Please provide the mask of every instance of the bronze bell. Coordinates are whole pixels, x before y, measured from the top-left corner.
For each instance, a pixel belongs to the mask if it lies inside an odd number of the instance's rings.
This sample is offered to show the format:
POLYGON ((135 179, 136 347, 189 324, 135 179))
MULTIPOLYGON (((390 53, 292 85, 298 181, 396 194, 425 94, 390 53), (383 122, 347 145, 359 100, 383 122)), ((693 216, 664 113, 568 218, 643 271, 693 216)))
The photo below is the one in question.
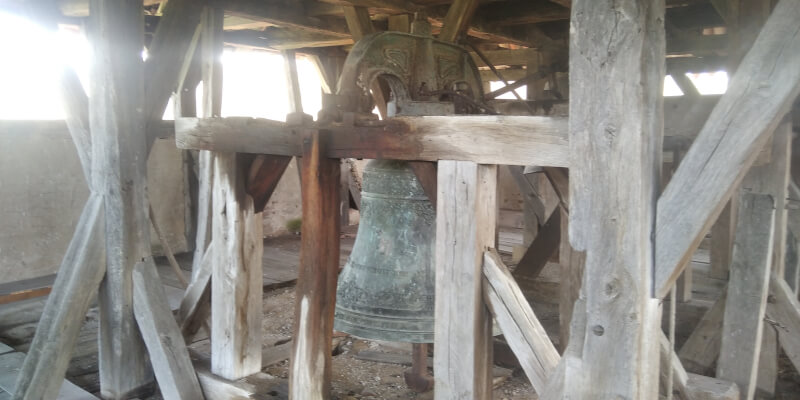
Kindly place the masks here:
POLYGON ((361 338, 379 340, 418 343, 433 343, 435 278, 434 263, 435 211, 416 176, 406 162, 389 160, 373 160, 368 163, 364 171, 361 201, 361 217, 357 235, 351 255, 338 280, 334 328, 361 338))

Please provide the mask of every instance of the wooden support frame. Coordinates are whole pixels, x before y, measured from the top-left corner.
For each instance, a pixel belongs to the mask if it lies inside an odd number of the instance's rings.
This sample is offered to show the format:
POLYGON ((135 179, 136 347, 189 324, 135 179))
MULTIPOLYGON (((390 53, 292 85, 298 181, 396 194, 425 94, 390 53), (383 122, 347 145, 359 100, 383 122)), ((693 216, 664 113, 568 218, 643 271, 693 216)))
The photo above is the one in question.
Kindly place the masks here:
MULTIPOLYGON (((257 372, 261 370, 261 321, 263 317, 261 300, 263 288, 262 279, 263 229, 259 210, 255 209, 253 198, 244 191, 250 166, 245 163, 245 155, 218 151, 207 155, 206 165, 201 158, 201 174, 207 174, 202 168, 212 169, 210 225, 211 241, 214 245, 211 279, 211 372, 227 379, 238 379, 257 372)), ((208 7, 205 12, 202 36, 202 65, 204 85, 204 114, 209 115, 219 115, 221 107, 222 72, 221 68, 223 9, 208 7)))
POLYGON ((303 214, 302 227, 301 257, 296 290, 295 317, 289 383, 291 400, 322 399, 329 398, 331 371, 331 344, 336 287, 339 267, 339 239, 340 229, 338 208, 339 204, 339 180, 340 168, 338 160, 326 158, 323 154, 332 134, 308 129, 304 133, 304 153, 302 157, 301 180, 303 214))
POLYGON ((470 25, 470 22, 478 5, 478 0, 455 0, 449 7, 443 23, 442 29, 437 39, 448 42, 457 42, 461 37, 465 35, 470 25))
MULTIPOLYGON (((109 225, 104 223, 104 209, 108 210, 108 195, 102 183, 107 181, 105 174, 92 175, 91 165, 94 159, 91 149, 92 145, 107 144, 109 140, 93 140, 91 136, 87 97, 73 71, 67 70, 62 75, 62 93, 68 105, 68 125, 90 188, 92 192, 60 270, 39 325, 28 356, 25 361, 20 375, 15 398, 47 398, 54 397, 72 353, 63 351, 73 347, 84 316, 105 272, 104 248, 106 235, 100 233, 109 225)), ((180 342, 180 336, 164 297, 152 293, 162 290, 153 266, 132 283, 134 291, 134 312, 139 327, 137 332, 144 332, 150 354, 159 373, 159 380, 164 393, 173 393, 172 388, 178 387, 190 398, 203 398, 185 346, 162 346, 164 342, 180 342), (159 326, 159 332, 145 328, 150 321, 159 326), (144 289, 145 297, 137 296, 144 289)), ((135 138, 133 146, 120 146, 110 159, 129 160, 131 147, 137 149, 135 138)), ((101 105, 125 113, 126 101, 101 99, 101 105)), ((149 239, 145 236, 140 243, 130 239, 132 246, 143 246, 149 253, 149 239)), ((98 47, 107 52, 103 45, 109 42, 101 42, 98 47)), ((101 153, 99 158, 105 160, 108 155, 101 153)), ((119 71, 109 68, 112 76, 119 71)), ((132 10, 136 5, 122 5, 132 10)), ((132 212, 142 211, 134 206, 132 212)), ((141 157, 134 151, 134 159, 141 157)), ((138 168, 130 168, 135 173, 138 168)), ((100 91, 107 89, 101 86, 100 91)))
POLYGON ((572 247, 569 241, 569 216, 564 207, 560 207, 555 211, 561 213, 560 220, 561 224, 560 231, 561 237, 559 251, 559 261, 561 269, 560 276, 559 299, 559 349, 563 354, 568 346, 571 328, 571 324, 573 317, 574 307, 579 298, 580 292, 582 285, 586 256, 585 252, 576 251, 572 247))
POLYGON ((169 308, 165 293, 151 256, 144 261, 137 263, 133 270, 134 290, 134 312, 138 326, 141 332, 152 361, 153 368, 161 393, 165 398, 191 400, 204 398, 199 382, 180 331, 169 308))
POLYGON ((484 252, 483 269, 484 278, 483 291, 486 303, 503 331, 505 337, 537 393, 543 392, 548 378, 555 369, 560 359, 559 354, 516 283, 495 250, 484 252))
POLYGON ((766 313, 768 328, 772 329, 773 324, 777 333, 778 340, 784 352, 793 365, 796 371, 800 371, 800 303, 792 290, 787 283, 773 274, 770 280, 769 298, 767 304, 766 313))
POLYGON ((663 25, 664 1, 601 2, 574 0, 572 7, 570 58, 570 185, 570 242, 576 250, 587 252, 581 300, 575 308, 569 342, 562 364, 545 393, 557 398, 589 398, 597 396, 611 398, 656 398, 658 387, 658 344, 652 339, 659 337, 660 310, 656 299, 652 298, 652 262, 655 203, 661 158, 663 57, 665 43, 663 25), (640 83, 620 89, 617 82, 633 80, 640 83), (607 101, 597 104, 597 97, 604 97, 607 101))
POLYGON ((106 275, 100 287, 99 369, 102 396, 110 398, 124 398, 148 390, 153 380, 144 343, 136 325, 133 308, 133 288, 132 271, 136 263, 150 256, 149 227, 145 189, 147 149, 145 134, 145 121, 141 112, 144 106, 143 63, 141 57, 143 41, 142 4, 134 0, 112 2, 93 0, 91 4, 93 25, 90 34, 95 59, 92 90, 89 95, 89 116, 92 138, 92 154, 93 188, 102 194, 105 209, 106 275))
POLYGON ((261 212, 255 210, 252 197, 244 193, 245 169, 241 154, 216 152, 214 156, 214 178, 212 235, 214 246, 214 254, 211 278, 211 372, 231 380, 245 377, 261 370, 261 336, 263 277, 262 263, 263 240, 261 212))
MULTIPOLYGON (((148 58, 144 66, 145 74, 148 78, 145 84, 145 117, 148 124, 152 121, 160 121, 170 97, 182 83, 181 77, 186 75, 185 64, 186 54, 190 59, 198 40, 199 26, 204 8, 192 0, 175 0, 167 3, 157 28, 151 45, 148 51, 148 58)), ((149 149, 156 137, 148 134, 147 145, 149 149)))
POLYGON ((694 143, 690 148, 658 202, 656 222, 656 296, 663 297, 668 291, 720 211, 757 156, 758 151, 783 118, 784 114, 800 90, 800 69, 789 67, 800 63, 800 29, 796 23, 800 16, 800 4, 790 1, 780 1, 731 80, 727 91, 719 101, 694 143), (759 86, 750 84, 759 81, 759 86))
POLYGON ((482 277, 483 251, 494 247, 496 218, 497 167, 493 165, 480 165, 472 162, 452 161, 440 161, 438 166, 436 260, 435 340, 434 367, 436 400, 485 399, 491 397, 491 320, 482 295, 482 277), (450 291, 454 286, 461 289, 450 291))
POLYGON ((738 208, 738 196, 732 196, 723 209, 711 229, 710 260, 711 265, 709 272, 709 277, 717 279, 728 279, 728 275, 730 266, 733 249, 733 244, 735 233, 736 219, 738 208))
POLYGON ((717 362, 717 377, 737 383, 746 399, 752 399, 755 392, 762 337, 763 321, 765 313, 772 255, 775 215, 774 200, 769 194, 743 194, 740 200, 739 217, 732 264, 730 270, 730 282, 728 286, 725 313, 722 327, 720 356, 717 362))
POLYGON ((544 268, 549 260, 559 249, 562 238, 561 231, 562 227, 561 220, 562 217, 560 208, 556 208, 539 231, 537 235, 523 255, 518 264, 514 272, 514 276, 524 276, 528 279, 535 279, 544 268))
MULTIPOLYGON (((432 161, 447 159, 470 161, 485 164, 534 165, 568 167, 567 119, 563 118, 516 116, 428 116, 424 117, 398 117, 365 126, 331 126, 323 128, 333 132, 330 145, 325 154, 332 158, 381 158, 405 160, 432 161), (482 135, 469 134, 474 131, 482 135)), ((176 140, 178 148, 295 156, 301 155, 301 139, 299 134, 282 122, 249 118, 180 118, 175 121, 176 140)))
POLYGON ((73 348, 77 340, 84 318, 105 274, 105 252, 103 200, 99 194, 92 194, 84 208, 72 239, 60 267, 54 286, 43 311, 27 356, 20 371, 16 386, 15 399, 40 398, 55 398, 62 383, 72 354, 63 350, 73 348))
POLYGON ((703 316, 695 329, 680 349, 678 353, 681 361, 688 371, 702 375, 708 375, 713 373, 713 365, 716 361, 720 351, 721 336, 721 332, 725 310, 727 287, 718 300, 709 308, 703 316))
MULTIPOLYGON (((388 151, 386 151, 386 147, 380 146, 371 146, 375 143, 368 143, 362 147, 358 147, 357 140, 362 142, 365 136, 373 131, 382 134, 387 134, 387 129, 391 131, 393 129, 402 133, 402 135, 410 136, 408 133, 416 134, 416 132, 420 131, 419 127, 423 126, 422 132, 423 130, 428 129, 428 133, 422 133, 418 136, 421 138, 431 136, 434 131, 450 129, 449 133, 456 135, 458 130, 475 129, 479 129, 474 126, 470 127, 466 125, 451 126, 454 124, 460 124, 463 122, 455 122, 449 121, 445 124, 438 125, 434 126, 432 123, 428 128, 424 127, 424 119, 415 120, 410 123, 411 120, 406 120, 398 119, 397 121, 370 126, 358 127, 356 128, 365 128, 360 132, 338 143, 336 138, 327 138, 324 140, 320 140, 320 136, 338 136, 333 134, 334 132, 328 132, 320 134, 319 132, 312 134, 315 138, 311 140, 312 144, 315 139, 318 146, 316 152, 316 162, 313 157, 309 157, 312 153, 308 150, 303 148, 303 146, 307 146, 309 142, 303 143, 302 135, 298 135, 298 130, 287 129, 286 132, 281 132, 281 134, 287 133, 286 134, 292 137, 292 138, 282 143, 288 149, 287 152, 292 152, 294 153, 284 155, 284 157, 290 155, 303 155, 310 158, 309 163, 317 162, 320 165, 327 163, 328 159, 325 157, 337 157, 346 154, 350 154, 361 151, 364 154, 373 154, 382 157, 391 158, 395 157, 395 154, 399 154, 410 151, 414 154, 402 156, 410 160, 419 160, 421 157, 423 160, 434 161, 443 158, 448 158, 452 152, 458 153, 458 150, 465 160, 455 161, 444 161, 441 163, 450 166, 450 172, 463 168, 460 173, 461 177, 466 176, 474 182, 471 192, 465 195, 462 193, 460 199, 472 203, 468 203, 474 206, 484 204, 480 202, 491 203, 493 200, 493 195, 483 199, 480 195, 489 193, 484 186, 491 186, 492 182, 486 183, 488 182, 481 181, 482 173, 486 173, 494 167, 490 166, 480 165, 476 162, 489 162, 485 160, 475 160, 479 157, 483 157, 483 155, 477 155, 479 152, 470 153, 470 146, 476 146, 487 147, 485 143, 472 144, 468 143, 466 144, 462 143, 458 145, 462 148, 453 149, 456 147, 451 148, 444 148, 448 145, 440 144, 439 150, 426 150, 424 146, 430 144, 428 143, 419 144, 425 141, 420 138, 420 142, 399 143, 392 142, 389 139, 388 151), (343 147, 337 147, 331 151, 328 150, 332 144, 340 143, 338 144, 344 143, 343 147), (435 156, 430 153, 423 153, 426 151, 440 151, 435 156), (326 142, 324 146, 319 145, 320 142, 326 142), (473 175, 479 178, 472 179, 473 175), (469 199, 470 193, 474 196, 469 199), (442 125, 444 125, 446 129, 442 129, 442 125), (413 146, 417 146, 416 151, 413 146), (405 127, 401 124, 406 124, 406 127, 405 127), (397 153, 390 153, 393 151, 397 153), (412 127, 411 124, 415 124, 412 127), (387 128, 388 125, 391 128, 387 128), (352 140, 349 142, 346 140, 352 140), (415 150, 417 153, 413 153, 415 150)), ((480 214, 487 211, 484 209, 479 209, 482 207, 474 207, 478 209, 472 217, 468 218, 467 224, 473 224, 472 227, 478 226, 472 231, 467 231, 467 237, 473 242, 477 243, 475 247, 481 252, 484 250, 481 246, 487 247, 491 240, 484 236, 486 232, 480 228, 482 225, 487 223, 486 221, 491 220, 491 216, 480 214), (470 238, 470 235, 475 236, 470 238)), ((474 296, 468 299, 471 304, 478 304, 477 307, 469 317, 473 331, 468 332, 478 331, 478 340, 481 340, 485 333, 485 318, 481 318, 481 313, 485 314, 486 310, 482 309, 483 305, 479 300, 475 301, 474 296)), ((225 155, 221 155, 216 159, 217 165, 223 164, 225 165, 224 169, 233 173, 242 173, 236 168, 239 168, 238 163, 237 156, 232 155, 228 158, 224 158, 223 156, 230 156, 227 154, 225 155)), ((470 353, 467 355, 472 357, 472 361, 486 356, 487 353, 483 351, 482 343, 473 339, 471 345, 470 353)), ((482 376, 478 376, 478 383, 472 382, 472 391, 465 396, 469 397, 471 395, 479 398, 482 394, 484 389, 485 383, 482 376)), ((320 384, 313 375, 304 375, 314 382, 311 389, 313 389, 318 385, 322 388, 319 392, 324 398, 327 388, 326 378, 324 378, 324 374, 320 384)), ((653 310, 645 307, 639 307, 644 310, 643 314, 647 314, 645 315, 643 324, 649 326, 652 322, 653 310)), ((308 185, 316 185, 316 190, 319 192, 331 193, 333 191, 328 192, 327 182, 322 183, 318 182, 314 183, 313 182, 308 185)), ((310 338, 310 340, 318 341, 314 335, 319 333, 308 333, 311 331, 298 328, 298 331, 302 333, 301 337, 310 338)), ((326 273, 324 276, 325 281, 323 283, 326 288, 325 296, 330 293, 330 274, 325 269, 326 273)), ((458 256, 462 258, 470 258, 466 261, 474 261, 473 259, 481 257, 474 257, 470 252, 475 249, 470 248, 463 254, 459 253, 458 256)), ((297 349, 303 347, 297 343, 293 352, 296 357, 307 355, 308 353, 303 353, 303 351, 297 349)), ((320 220, 308 223, 313 224, 311 229, 317 228, 322 229, 321 226, 323 221, 321 217, 320 220)), ((446 183, 451 187, 455 187, 464 183, 453 179, 446 183)), ((494 155, 495 159, 490 159, 488 160, 497 162, 501 160, 501 157, 505 157, 504 160, 510 156, 506 154, 502 155, 494 155)), ((483 372, 477 364, 473 364, 471 367, 474 372, 480 375, 483 372)), ((321 251, 318 249, 303 248, 310 252, 317 252, 311 255, 322 256, 321 251)), ((649 298, 644 301, 640 301, 642 296, 637 297, 637 307, 642 305, 638 303, 652 303, 649 298)), ((442 144, 446 141, 453 141, 453 136, 444 136, 440 139, 442 144)), ((547 165, 566 166, 568 162, 557 163, 551 160, 547 165)), ((647 143, 634 143, 647 150, 652 150, 647 143)), ((553 145, 553 149, 559 147, 568 145, 563 141, 558 143, 558 146, 551 143, 548 145, 553 145)), ((440 200, 437 204, 443 204, 448 205, 452 200, 449 198, 444 200, 440 200)), ((461 235, 460 237, 464 236, 462 232, 457 232, 451 228, 451 232, 452 236, 461 235)), ((348 130, 352 130, 354 127, 349 127, 333 128, 332 131, 339 129, 343 131, 348 130)), ((591 295, 589 299, 582 307, 591 307, 592 305, 591 295)), ((461 381, 466 381, 465 379, 457 377, 456 378, 449 376, 442 379, 450 379, 454 381, 461 379, 461 381)), ((647 123, 653 121, 646 121, 641 125, 646 125, 650 128, 657 124, 647 123)), ((223 189, 216 188, 223 191, 225 186, 235 186, 239 183, 234 184, 226 184, 220 185, 223 189)), ((518 138, 512 140, 517 140, 521 143, 530 139, 526 137, 527 138, 518 138)), ((581 248, 593 248, 589 245, 585 243, 581 243, 581 248)), ((473 284, 475 279, 474 275, 467 278, 471 279, 468 283, 473 284)), ((636 282, 636 290, 643 286, 641 282, 636 282)), ((584 199, 580 199, 580 194, 578 194, 577 204, 581 204, 584 199)), ((439 177, 448 176, 440 170, 438 173, 439 177)), ((322 314, 324 315, 322 324, 326 322, 327 315, 324 311, 322 314)), ((303 309, 303 304, 301 300, 298 304, 300 305, 299 310, 300 313, 303 309)), ((652 357, 648 358, 649 354, 644 354, 641 359, 651 359, 652 357)), ((400 134, 393 139, 399 141, 408 139, 399 138, 400 134)), ((216 179, 223 179, 225 178, 224 174, 220 174, 216 179)), ((583 368, 582 364, 586 364, 584 363, 578 364, 573 364, 573 366, 577 365, 579 369, 583 368)), ((586 290, 592 291, 593 290, 597 291, 595 287, 590 287, 586 290)), ((507 148, 511 148, 516 144, 506 144, 507 148)), ((594 334, 596 326, 589 326, 594 334)), ((295 371, 295 367, 302 364, 298 363, 293 365, 293 371, 295 371)), ((322 209, 326 209, 322 206, 328 206, 330 204, 326 203, 319 208, 322 209)), ((446 396, 448 395, 445 388, 445 393, 437 396, 446 396)), ((646 387, 647 379, 642 379, 643 383, 646 387)), ((231 179, 231 181, 239 181, 238 175, 235 179, 231 179)), ((449 353, 454 353, 454 349, 448 349, 449 353)), ((326 240, 335 241, 332 237, 330 238, 326 238, 326 240)), ((592 344, 592 340, 585 341, 590 345, 592 344)), ((523 122, 527 123, 533 120, 529 119, 523 122)), ((519 156, 515 154, 521 161, 523 156, 519 156)), ((460 398, 453 394, 451 398, 460 398)), ((315 306, 323 307, 318 302, 315 306)), ((318 272, 319 266, 317 265, 315 271, 318 272)), ((318 165, 316 172, 319 172, 320 168, 318 165)), ((455 270, 455 267, 451 265, 451 270, 455 270)), ((489 141, 490 145, 494 145, 494 142, 489 141)), ((582 353, 589 350, 581 349, 582 353)), ((575 168, 580 171, 580 165, 575 168)), ((316 179, 323 180, 318 175, 316 179)), ((647 183, 647 178, 641 179, 647 183)), ((538 384, 543 386, 543 380, 538 384)), ((314 278, 316 283, 320 279, 314 278)), ((537 131, 536 135, 540 135, 541 133, 537 131)), ((502 137, 502 132, 497 135, 502 137)), ((326 331, 325 326, 321 331, 326 331)), ((318 355, 316 352, 311 357, 318 355)), ((465 138, 463 142, 469 142, 465 138)), ((546 157, 538 155, 534 157, 546 157)), ((439 189, 439 193, 443 193, 441 189, 439 189)), ((458 246, 464 246, 461 242, 458 246)), ((638 289, 635 295, 639 295, 638 289)), ((523 161, 530 161, 528 158, 523 161)), ((534 162, 523 162, 526 163, 536 163, 534 162)), ((577 6, 581 6, 580 1, 577 6)), ((522 151, 528 152, 530 149, 522 151)), ((216 257, 217 255, 212 253, 212 255, 216 257)), ((468 295, 473 295, 476 293, 471 293, 468 295)), ((568 389, 572 389, 568 384, 568 389)), ((470 140, 475 138, 466 138, 470 140)), ((580 145, 574 143, 571 145, 580 145)), ((584 181, 586 180, 586 176, 584 176, 584 181)), ((335 283, 335 274, 333 280, 335 283)), ((581 335, 580 332, 575 335, 581 335)), ((596 265, 596 260, 589 260, 594 261, 596 265)), ((649 34, 653 32, 647 31, 649 34)), ((458 196, 455 200, 459 200, 458 196)), ((248 228, 244 228, 246 232, 248 228)), ((338 235, 338 231, 334 235, 338 235)), ((328 227, 323 228, 328 230, 328 227)), ((331 233, 326 231, 326 234, 331 233)), ((451 320, 454 319, 451 315, 451 320)), ((645 209, 648 207, 641 207, 645 209)), ((654 129, 656 132, 658 129, 654 129)), ((580 177, 577 179, 580 181, 580 177)), ((642 218, 643 220, 648 218, 642 218)), ((327 268, 329 266, 323 266, 327 268)), ((295 386, 297 389, 299 386, 295 386)), ((646 247, 647 245, 641 246, 646 247)), ((612 139, 613 141, 617 139, 612 139)), ((472 184, 468 182, 467 184, 472 184)), ((283 129, 284 127, 279 128, 283 129)))

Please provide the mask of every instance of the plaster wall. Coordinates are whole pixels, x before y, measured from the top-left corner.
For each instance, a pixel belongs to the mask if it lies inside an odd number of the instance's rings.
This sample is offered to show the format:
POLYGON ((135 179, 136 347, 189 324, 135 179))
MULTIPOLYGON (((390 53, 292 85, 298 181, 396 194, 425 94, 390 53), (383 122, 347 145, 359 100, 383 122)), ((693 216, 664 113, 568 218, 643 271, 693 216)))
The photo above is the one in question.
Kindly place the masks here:
MULTIPOLYGON (((0 283, 25 279, 56 273, 88 195, 88 190, 74 145, 63 121, 0 121, 0 283)), ((148 182, 149 196, 161 228, 174 252, 187 251, 186 229, 187 215, 185 165, 182 152, 175 148, 174 141, 166 139, 156 141, 148 162, 148 182)), ((151 237, 156 254, 160 253, 160 244, 151 227, 151 237)))

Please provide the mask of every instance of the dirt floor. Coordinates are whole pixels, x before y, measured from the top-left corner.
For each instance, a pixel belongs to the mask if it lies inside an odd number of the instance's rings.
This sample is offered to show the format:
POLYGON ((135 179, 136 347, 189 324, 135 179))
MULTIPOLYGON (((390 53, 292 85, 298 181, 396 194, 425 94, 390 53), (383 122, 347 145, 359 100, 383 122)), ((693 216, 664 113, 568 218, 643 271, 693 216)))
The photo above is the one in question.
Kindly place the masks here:
MULTIPOLYGON (((407 388, 402 373, 410 367, 395 364, 367 361, 358 358, 359 352, 366 350, 386 353, 407 355, 410 360, 411 348, 410 344, 373 342, 345 336, 334 341, 339 343, 334 350, 332 377, 333 398, 342 400, 363 399, 433 399, 433 392, 419 393, 407 388)), ((264 322, 262 328, 265 343, 280 343, 290 339, 294 308, 294 288, 283 288, 264 294, 264 322)), ((496 367, 494 399, 516 400, 537 398, 530 384, 521 372, 496 367)), ((279 363, 265 368, 263 372, 279 378, 288 378, 288 359, 279 363)))

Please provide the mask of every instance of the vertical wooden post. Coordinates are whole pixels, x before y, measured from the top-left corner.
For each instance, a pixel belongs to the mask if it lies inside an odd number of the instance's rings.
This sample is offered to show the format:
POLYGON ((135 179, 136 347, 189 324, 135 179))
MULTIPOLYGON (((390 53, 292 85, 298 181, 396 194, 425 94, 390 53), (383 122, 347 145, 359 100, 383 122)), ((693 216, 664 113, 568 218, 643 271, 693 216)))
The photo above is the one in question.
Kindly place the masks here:
MULTIPOLYGON (((261 213, 255 211, 253 198, 245 192, 248 167, 237 153, 214 152, 212 156, 213 162, 213 172, 211 220, 211 240, 214 244, 214 259, 211 280, 211 369, 213 373, 228 379, 238 379, 261 370, 261 334, 263 278, 262 265, 263 241, 261 213)), ((208 7, 204 21, 203 44, 203 67, 204 89, 209 90, 204 97, 204 112, 217 116, 221 110, 222 71, 221 66, 223 9, 208 7)))
MULTIPOLYGON (((741 190, 746 193, 761 193, 771 195, 775 203, 775 218, 772 248, 772 260, 771 269, 779 278, 784 276, 786 241, 787 214, 785 208, 788 191, 792 129, 790 123, 785 123, 778 126, 773 134, 771 145, 771 158, 769 164, 752 167, 743 180, 741 186, 741 190)), ((765 329, 762 339, 762 348, 758 370, 757 390, 763 393, 774 394, 777 375, 777 345, 774 330, 765 329)))
POLYGON ((93 79, 89 95, 90 125, 92 140, 92 188, 104 197, 107 274, 100 287, 99 368, 102 397, 112 399, 133 397, 151 383, 153 378, 143 341, 134 318, 132 270, 136 264, 150 256, 150 244, 145 179, 147 154, 145 133, 143 63, 141 56, 143 45, 143 14, 141 1, 133 0, 108 1, 92 0, 90 4, 92 24, 91 37, 93 48, 93 79))
POLYGON ((460 161, 440 161, 438 167, 436 256, 435 347, 434 359, 435 399, 443 400, 487 399, 491 397, 491 322, 482 294, 482 267, 484 250, 495 247, 496 213, 497 167, 460 161))
POLYGON ((227 379, 238 379, 260 371, 262 342, 261 337, 263 274, 262 268, 263 240, 261 213, 255 212, 252 197, 244 192, 246 169, 239 154, 215 152, 214 157, 214 184, 212 218, 212 235, 214 246, 214 261, 211 282, 211 371, 227 379))
POLYGON ((324 149, 327 144, 327 132, 307 131, 304 135, 301 180, 303 210, 301 256, 296 290, 295 317, 289 384, 291 400, 309 400, 326 399, 330 397, 331 357, 331 348, 337 279, 339 267, 339 240, 340 228, 338 214, 340 160, 326 158, 324 149))
POLYGON ((762 194, 744 194, 740 200, 739 218, 727 294, 727 301, 722 329, 720 356, 717 363, 717 377, 737 383, 745 399, 752 399, 755 391, 756 381, 768 291, 775 219, 774 201, 770 195, 762 194))
MULTIPOLYGON (((200 48, 200 70, 203 83, 202 108, 202 116, 206 118, 221 116, 222 84, 222 68, 221 64, 222 44, 222 24, 223 12, 206 6, 203 14, 201 23, 200 48)), ((202 272, 201 263, 205 254, 211 243, 212 217, 213 167, 213 157, 210 151, 198 151, 198 196, 196 238, 192 269, 193 280, 202 272)))
POLYGON ((733 196, 727 203, 711 230, 710 257, 710 264, 709 277, 717 279, 728 279, 728 274, 731 261, 736 222, 736 213, 739 207, 737 201, 737 196, 733 196))
MULTIPOLYGON (((563 398, 608 398, 657 399, 659 364, 660 310, 653 294, 655 215, 661 160, 661 138, 663 129, 662 92, 664 73, 664 1, 634 0, 620 2, 585 0, 574 0, 572 6, 570 57, 570 215, 569 238, 574 249, 587 252, 580 309, 576 308, 573 319, 585 319, 585 329, 572 329, 564 362, 563 398)), ((550 378, 557 385, 559 378, 550 378)))
POLYGON ((570 334, 570 326, 573 315, 573 308, 579 296, 583 279, 585 259, 585 252, 579 252, 574 250, 570 245, 568 236, 569 232, 569 215, 562 206, 553 212, 561 212, 561 240, 559 250, 559 259, 561 270, 560 278, 559 299, 559 350, 563 353, 568 345, 570 334))
MULTIPOLYGON (((690 260, 690 264, 686 266, 676 282, 676 296, 673 297, 679 302, 687 302, 691 300, 692 296, 693 268, 690 260)), ((671 179, 681 160, 681 150, 673 150, 673 160, 668 169, 662 170, 661 190, 663 190, 671 179)), ((691 85, 691 88, 694 88, 693 84, 688 79, 685 75, 680 75, 685 78, 687 85, 691 85)), ((683 92, 687 94, 688 88, 683 92)), ((699 94, 694 95, 699 97, 699 94)))

